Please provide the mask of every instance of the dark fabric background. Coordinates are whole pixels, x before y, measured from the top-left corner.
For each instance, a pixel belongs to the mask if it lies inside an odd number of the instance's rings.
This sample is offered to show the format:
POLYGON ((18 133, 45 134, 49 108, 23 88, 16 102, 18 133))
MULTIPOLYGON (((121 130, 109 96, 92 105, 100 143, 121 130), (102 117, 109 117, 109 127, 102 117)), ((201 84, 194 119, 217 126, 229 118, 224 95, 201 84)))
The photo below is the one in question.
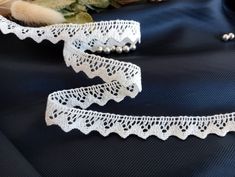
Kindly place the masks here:
MULTIPOLYGON (((21 41, 13 35, 4 35, 0 34, 0 153, 0 177, 84 177, 88 176, 107 177, 131 176, 136 177, 149 177, 153 176, 164 177, 235 177, 235 133, 230 133, 223 138, 211 134, 204 140, 191 136, 184 141, 172 136, 166 142, 154 137, 149 137, 146 141, 133 135, 124 140, 115 133, 105 138, 95 131, 86 136, 77 130, 65 133, 57 126, 47 127, 44 120, 47 96, 51 92, 58 90, 92 85, 101 82, 99 78, 88 79, 84 73, 77 74, 70 68, 66 68, 62 55, 63 42, 54 45, 46 41, 38 45, 30 39, 21 41)), ((126 19, 138 20, 141 24, 142 30, 142 43, 136 52, 125 55, 113 55, 114 58, 135 63, 142 68, 143 90, 135 99, 126 98, 123 102, 118 104, 111 101, 105 107, 91 106, 91 109, 122 114, 143 115, 204 115, 231 112, 235 110, 235 42, 224 43, 219 39, 221 34, 231 31, 235 32, 235 6, 233 0, 170 0, 159 5, 148 4, 131 6, 116 10, 111 10, 95 15, 95 20, 126 19)))

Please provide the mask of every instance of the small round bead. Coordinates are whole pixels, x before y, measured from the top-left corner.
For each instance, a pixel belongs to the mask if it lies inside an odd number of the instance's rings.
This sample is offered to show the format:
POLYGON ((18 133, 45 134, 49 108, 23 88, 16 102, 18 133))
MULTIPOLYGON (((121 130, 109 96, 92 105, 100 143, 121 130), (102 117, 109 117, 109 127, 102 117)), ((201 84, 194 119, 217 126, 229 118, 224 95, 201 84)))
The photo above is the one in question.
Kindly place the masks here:
POLYGON ((131 44, 130 49, 131 50, 136 50, 136 45, 135 44, 131 44))
POLYGON ((112 51, 111 50, 109 47, 105 47, 104 50, 105 53, 108 54, 112 51))
POLYGON ((116 51, 116 47, 114 46, 112 46, 111 49, 112 52, 116 51))
POLYGON ((235 37, 234 33, 229 33, 228 35, 231 40, 235 38, 235 37))
POLYGON ((99 53, 101 53, 103 51, 103 47, 97 47, 96 51, 99 53))
POLYGON ((131 50, 130 49, 129 47, 125 45, 122 49, 122 50, 127 53, 131 50))
POLYGON ((222 37, 222 38, 224 41, 228 41, 230 38, 228 34, 224 34, 222 37))
POLYGON ((118 47, 120 46, 116 47, 116 52, 118 53, 122 53, 122 47, 118 47))

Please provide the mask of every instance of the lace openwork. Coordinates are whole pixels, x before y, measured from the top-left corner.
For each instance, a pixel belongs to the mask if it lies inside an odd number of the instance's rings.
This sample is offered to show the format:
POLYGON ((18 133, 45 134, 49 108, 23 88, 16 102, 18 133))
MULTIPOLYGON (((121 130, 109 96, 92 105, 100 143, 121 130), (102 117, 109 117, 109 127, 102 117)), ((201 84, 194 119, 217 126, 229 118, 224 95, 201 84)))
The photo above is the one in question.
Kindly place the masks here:
POLYGON ((164 140, 173 135, 183 139, 187 138, 190 134, 201 138, 205 138, 208 134, 213 133, 223 137, 227 132, 235 130, 235 113, 230 113, 208 116, 175 116, 171 117, 165 116, 132 116, 98 112, 89 110, 85 110, 92 104, 95 103, 101 106, 105 105, 109 100, 121 101, 127 96, 133 98, 142 90, 141 81, 141 72, 140 68, 134 64, 115 60, 87 53, 88 50, 94 52, 98 46, 115 46, 134 45, 140 42, 140 23, 133 21, 116 20, 114 21, 105 21, 81 25, 71 24, 61 24, 35 28, 21 26, 1 16, 0 17, 0 29, 4 34, 13 33, 19 38, 22 39, 29 37, 33 39, 37 42, 47 39, 53 43, 64 40, 64 50, 63 52, 66 65, 72 67, 76 73, 81 71, 85 72, 88 77, 91 78, 98 76, 104 81, 104 84, 96 85, 74 89, 58 91, 50 94, 49 93, 45 117, 47 125, 58 125, 66 132, 73 129, 77 129, 86 134, 92 131, 97 131, 104 136, 114 132, 125 138, 131 134, 134 134, 142 138, 146 138, 152 135, 164 140))

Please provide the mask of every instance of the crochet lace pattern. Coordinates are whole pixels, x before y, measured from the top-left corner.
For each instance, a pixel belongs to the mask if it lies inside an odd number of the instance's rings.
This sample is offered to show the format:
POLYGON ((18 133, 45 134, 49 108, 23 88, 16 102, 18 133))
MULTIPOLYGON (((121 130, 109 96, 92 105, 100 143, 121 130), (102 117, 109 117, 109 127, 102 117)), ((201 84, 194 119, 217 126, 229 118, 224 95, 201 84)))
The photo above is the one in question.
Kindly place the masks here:
POLYGON ((145 139, 153 134, 164 141, 170 136, 176 136, 181 139, 185 139, 190 135, 194 135, 198 137, 203 138, 212 133, 221 136, 225 136, 228 131, 235 131, 235 112, 208 116, 175 116, 171 117, 165 116, 134 116, 105 113, 90 110, 86 110, 90 105, 95 103, 103 107, 109 100, 121 101, 127 96, 133 98, 142 90, 141 83, 141 69, 134 64, 115 60, 87 53, 86 51, 94 52, 97 47, 114 46, 134 45, 140 42, 140 23, 133 21, 116 20, 114 21, 104 21, 80 25, 76 24, 60 24, 43 27, 34 28, 21 26, 1 16, 0 17, 0 29, 4 34, 13 33, 20 39, 31 38, 37 42, 47 39, 53 43, 64 40, 64 48, 63 53, 66 65, 72 67, 76 73, 83 71, 90 78, 98 76, 104 81, 104 84, 59 91, 49 94, 48 99, 45 118, 47 125, 58 125, 66 132, 76 128, 85 134, 87 134, 92 131, 98 131, 101 135, 106 136, 112 133, 116 133, 125 138, 130 135, 133 134, 145 139))

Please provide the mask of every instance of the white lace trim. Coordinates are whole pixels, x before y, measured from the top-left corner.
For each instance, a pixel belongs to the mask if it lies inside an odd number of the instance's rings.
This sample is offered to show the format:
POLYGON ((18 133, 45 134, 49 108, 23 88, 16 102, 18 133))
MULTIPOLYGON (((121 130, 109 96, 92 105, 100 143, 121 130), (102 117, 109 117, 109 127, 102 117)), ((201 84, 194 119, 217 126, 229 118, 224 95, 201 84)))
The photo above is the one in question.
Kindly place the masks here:
POLYGON ((47 125, 58 125, 66 132, 73 129, 77 129, 86 134, 92 131, 97 131, 104 136, 114 132, 125 138, 132 134, 145 138, 154 135, 161 139, 165 140, 170 136, 176 136, 182 139, 186 138, 190 135, 194 135, 198 137, 203 138, 212 133, 221 136, 225 136, 228 131, 235 131, 235 112, 231 113, 208 116, 176 116, 172 117, 158 116, 154 117, 146 116, 132 116, 104 113, 88 110, 84 110, 92 104, 96 103, 102 106, 106 104, 109 100, 121 101, 127 96, 134 98, 141 90, 141 71, 139 67, 131 63, 123 62, 98 56, 93 54, 89 54, 84 51, 89 50, 93 52, 99 46, 123 46, 127 44, 135 44, 140 41, 140 27, 139 22, 118 20, 114 21, 91 23, 83 25, 67 24, 61 24, 37 28, 23 27, 0 16, 0 29, 4 34, 13 33, 22 39, 29 37, 33 39, 37 42, 47 39, 53 43, 56 43, 61 40, 65 41, 64 50, 64 58, 67 66, 70 66, 77 72, 83 71, 91 78, 98 76, 104 80, 104 84, 67 90, 58 91, 50 94, 48 98, 46 113, 46 121, 47 125))

